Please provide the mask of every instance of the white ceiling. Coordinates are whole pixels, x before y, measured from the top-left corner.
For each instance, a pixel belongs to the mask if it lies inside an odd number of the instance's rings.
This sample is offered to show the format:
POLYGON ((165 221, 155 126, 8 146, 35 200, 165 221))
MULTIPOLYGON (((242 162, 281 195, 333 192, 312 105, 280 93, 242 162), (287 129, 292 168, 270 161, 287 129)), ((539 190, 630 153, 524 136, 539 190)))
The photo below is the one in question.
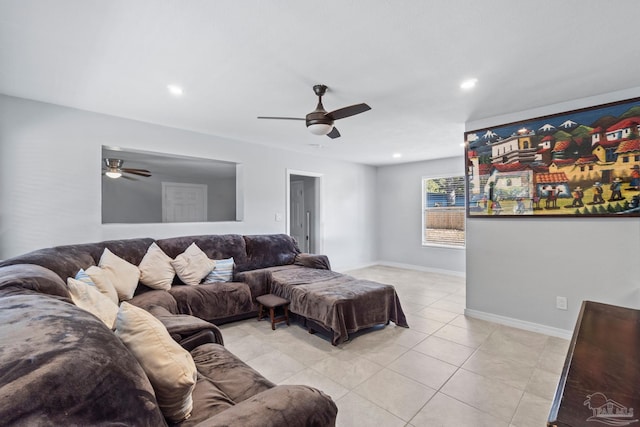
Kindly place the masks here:
POLYGON ((640 44, 638 40, 640 0, 454 0, 438 1, 416 0, 271 0, 0 0, 0 93, 334 158, 374 165, 388 164, 460 155, 465 121, 477 119, 640 86, 640 44), (335 122, 343 137, 336 139, 311 135, 302 122, 257 120, 258 115, 302 117, 315 108, 316 99, 311 86, 320 83, 330 86, 323 102, 328 111, 366 101, 373 110, 335 122), (464 92, 458 85, 469 76, 480 80, 475 90, 464 92), (178 99, 167 92, 168 83, 182 86, 185 94, 178 99), (400 160, 390 157, 395 151, 404 155, 400 160))

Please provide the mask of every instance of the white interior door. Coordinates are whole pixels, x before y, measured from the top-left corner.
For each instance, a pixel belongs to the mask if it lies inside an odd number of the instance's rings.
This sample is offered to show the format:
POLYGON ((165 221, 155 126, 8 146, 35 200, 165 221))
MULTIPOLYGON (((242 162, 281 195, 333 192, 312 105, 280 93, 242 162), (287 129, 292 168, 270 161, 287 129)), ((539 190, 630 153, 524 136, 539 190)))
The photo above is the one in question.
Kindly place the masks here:
POLYGON ((290 185, 290 234, 298 243, 299 248, 303 252, 308 252, 308 247, 305 222, 306 218, 305 214, 304 193, 304 183, 301 181, 292 181, 290 185))
POLYGON ((207 222, 207 185, 203 184, 173 183, 169 182, 162 182, 162 200, 163 222, 207 222))

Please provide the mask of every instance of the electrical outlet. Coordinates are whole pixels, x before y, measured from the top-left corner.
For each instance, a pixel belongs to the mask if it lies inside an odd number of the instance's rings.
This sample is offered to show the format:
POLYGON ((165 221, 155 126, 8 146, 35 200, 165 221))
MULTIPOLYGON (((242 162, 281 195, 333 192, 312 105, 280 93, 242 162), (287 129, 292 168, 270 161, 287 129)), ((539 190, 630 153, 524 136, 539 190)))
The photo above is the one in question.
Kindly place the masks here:
POLYGON ((275 213, 275 221, 278 222, 282 221, 283 219, 283 215, 280 213, 275 213))
POLYGON ((557 296, 556 299, 556 308, 562 310, 567 310, 567 298, 562 296, 557 296))

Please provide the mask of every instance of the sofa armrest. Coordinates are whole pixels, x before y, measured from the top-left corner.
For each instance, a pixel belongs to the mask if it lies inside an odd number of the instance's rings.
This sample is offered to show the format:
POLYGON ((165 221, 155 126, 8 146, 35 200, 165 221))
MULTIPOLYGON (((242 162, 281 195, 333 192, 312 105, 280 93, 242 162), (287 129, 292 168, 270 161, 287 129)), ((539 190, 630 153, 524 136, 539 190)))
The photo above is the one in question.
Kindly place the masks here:
POLYGON ((181 346, 185 349, 190 352, 201 345, 210 343, 223 345, 222 343, 217 341, 222 340, 221 336, 217 336, 211 329, 206 329, 208 330, 203 330, 183 339, 178 341, 181 346))
POLYGON ((249 287, 253 301, 258 296, 270 293, 272 276, 270 271, 262 270, 251 270, 235 273, 234 274, 234 281, 244 283, 249 287))
POLYGON ((313 254, 301 253, 296 256, 294 263, 295 265, 312 268, 319 269, 331 270, 330 262, 326 255, 319 255, 313 254))
POLYGON ((258 427, 295 426, 325 426, 330 427, 335 425, 337 413, 337 407, 329 396, 314 388, 301 385, 280 385, 259 393, 198 424, 199 426, 258 427))
POLYGON ((171 313, 163 307, 157 306, 149 307, 149 312, 162 322, 171 336, 182 345, 186 344, 190 346, 189 351, 199 345, 210 342, 224 345, 222 334, 218 327, 213 324, 194 316, 171 313))

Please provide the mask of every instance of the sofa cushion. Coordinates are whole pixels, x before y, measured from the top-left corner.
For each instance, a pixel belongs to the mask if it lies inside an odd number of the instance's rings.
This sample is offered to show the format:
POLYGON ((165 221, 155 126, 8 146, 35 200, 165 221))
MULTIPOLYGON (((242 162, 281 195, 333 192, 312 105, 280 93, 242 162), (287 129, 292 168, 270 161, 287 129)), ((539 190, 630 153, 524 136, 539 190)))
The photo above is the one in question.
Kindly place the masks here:
POLYGON ((247 259, 245 263, 241 263, 236 260, 236 270, 239 271, 253 270, 267 267, 293 264, 296 256, 300 251, 294 239, 285 234, 276 234, 274 235, 249 235, 244 237, 246 247, 247 259))
POLYGON ((134 425, 162 426, 167 424, 158 407, 152 386, 140 365, 119 339, 98 319, 76 306, 49 296, 41 295, 18 295, 0 298, 0 334, 2 341, 0 348, 0 406, 0 424, 32 426, 134 425))
POLYGON ((119 301, 123 301, 130 300, 134 294, 140 278, 140 272, 139 268, 116 255, 107 248, 105 248, 103 254, 100 259, 98 266, 107 272, 110 276, 111 281, 115 288, 118 295, 119 301))
POLYGON ((19 294, 45 294, 55 296, 68 302, 71 302, 71 297, 64 282, 60 277, 50 270, 38 265, 26 264, 17 264, 0 267, 0 295, 19 294))
POLYGON ((72 278, 68 278, 67 285, 73 301, 75 305, 89 312, 99 318, 109 329, 113 329, 118 311, 118 306, 111 300, 100 292, 95 286, 89 285, 85 282, 72 278))
POLYGON ((322 255, 308 254, 303 253, 296 256, 294 264, 298 266, 306 267, 310 268, 331 270, 329 259, 326 255, 322 255))
POLYGON ((169 292, 160 290, 152 290, 136 295, 128 302, 131 304, 149 311, 151 307, 156 306, 162 307, 171 313, 176 314, 180 313, 175 299, 169 292))
POLYGON ((173 340, 162 323, 151 314, 126 302, 122 302, 116 321, 116 334, 139 361, 154 388, 159 406, 167 419, 174 422, 182 421, 190 415, 193 405, 192 394, 197 378, 196 366, 190 354, 173 340))
POLYGON ((194 243, 206 254, 208 258, 215 260, 220 259, 225 259, 233 257, 236 265, 246 263, 246 252, 245 241, 241 235, 233 234, 225 235, 211 235, 191 236, 162 239, 156 241, 159 247, 170 257, 174 258, 186 250, 188 246, 194 243))
MULTIPOLYGON (((317 389, 303 385, 280 385, 259 393, 215 415, 197 426, 218 427, 276 427, 285 426, 308 427, 334 427, 338 410, 331 398, 317 389)), ((188 421, 179 427, 190 427, 194 425, 188 421)))
POLYGON ((228 397, 236 403, 242 402, 250 397, 275 386, 275 384, 268 380, 259 373, 235 356, 224 347, 218 344, 206 344, 198 347, 190 352, 200 374, 209 380, 228 397))
POLYGON ((180 313, 194 316, 202 319, 211 321, 225 318, 254 311, 251 293, 247 285, 243 283, 233 282, 222 282, 213 284, 202 284, 194 287, 181 285, 174 286, 168 291, 175 299, 180 313))
POLYGON ((215 266, 213 270, 206 276, 203 283, 228 282, 232 280, 233 276, 234 260, 232 257, 227 259, 219 260, 215 260, 215 266))
POLYGON ((208 379, 198 373, 197 383, 193 392, 194 408, 191 416, 179 426, 186 427, 195 426, 206 421, 211 421, 212 417, 234 406, 234 402, 208 379))
POLYGON ((209 259, 205 253, 194 242, 181 254, 176 257, 171 263, 175 270, 177 275, 184 284, 189 285, 197 285, 215 268, 215 261, 209 259))
POLYGON ((0 266, 19 264, 36 264, 52 270, 64 281, 69 277, 74 277, 80 268, 86 269, 91 266, 97 264, 105 248, 127 261, 135 265, 139 264, 153 240, 149 238, 139 238, 137 239, 130 239, 106 241, 95 243, 71 245, 42 249, 2 261, 0 261, 0 266))
POLYGON ((300 268, 300 267, 293 265, 283 265, 285 266, 270 267, 254 270, 241 272, 235 274, 236 280, 248 284, 252 297, 255 301, 256 297, 270 293, 272 281, 272 273, 280 270, 300 268))
POLYGON ((113 283, 112 284, 111 275, 107 273, 104 269, 96 266, 92 266, 86 269, 86 274, 89 276, 100 292, 106 296, 117 305, 119 302, 119 298, 117 292, 113 283))
POLYGON ((175 271, 171 263, 173 259, 165 254, 159 246, 154 241, 148 249, 139 266, 140 272, 140 282, 153 289, 164 290, 170 289, 175 276, 175 271))

